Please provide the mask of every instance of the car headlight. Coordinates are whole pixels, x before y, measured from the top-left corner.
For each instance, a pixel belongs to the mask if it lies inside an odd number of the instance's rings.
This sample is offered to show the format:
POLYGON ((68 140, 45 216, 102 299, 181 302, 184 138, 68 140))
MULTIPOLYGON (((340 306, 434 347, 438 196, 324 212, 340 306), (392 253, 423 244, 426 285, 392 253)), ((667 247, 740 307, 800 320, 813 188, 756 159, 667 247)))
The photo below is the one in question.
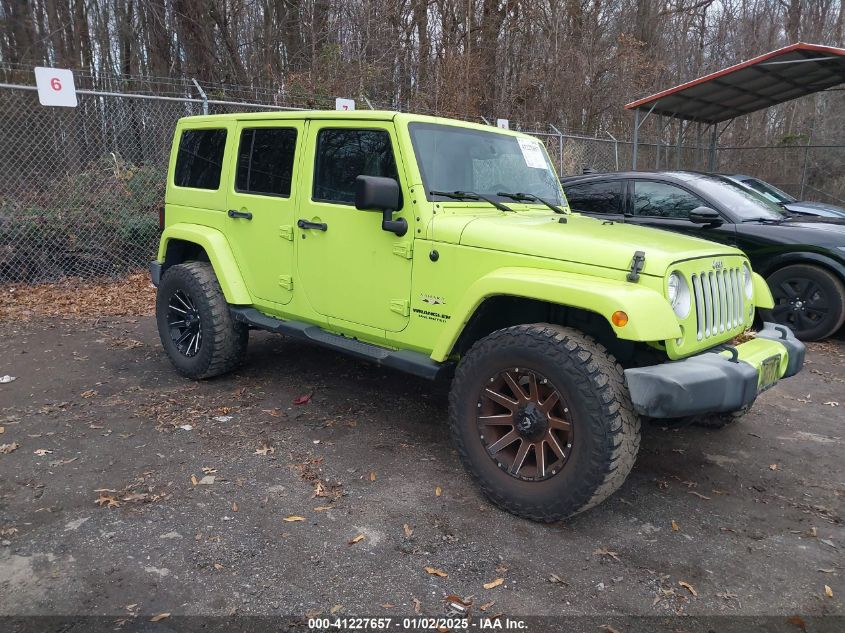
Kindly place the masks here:
POLYGON ((743 275, 744 288, 746 296, 749 300, 753 298, 753 288, 752 273, 750 268, 747 263, 743 263, 742 267, 743 275))
POLYGON ((691 306, 691 298, 689 285, 681 274, 676 271, 670 274, 667 288, 668 298, 672 307, 678 318, 683 319, 689 315, 691 306))

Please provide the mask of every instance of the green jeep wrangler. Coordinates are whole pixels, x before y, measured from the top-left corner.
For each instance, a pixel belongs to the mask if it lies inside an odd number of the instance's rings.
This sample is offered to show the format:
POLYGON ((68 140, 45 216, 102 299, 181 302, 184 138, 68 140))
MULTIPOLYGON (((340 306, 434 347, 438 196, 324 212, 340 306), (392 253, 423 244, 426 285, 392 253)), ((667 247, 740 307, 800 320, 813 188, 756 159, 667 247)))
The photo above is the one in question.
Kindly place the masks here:
POLYGON ((739 250, 689 237, 572 214, 543 145, 529 135, 458 121, 390 112, 313 111, 233 114, 184 118, 178 122, 171 154, 159 252, 150 269, 157 292, 156 316, 161 342, 179 373, 198 380, 233 370, 244 358, 250 328, 282 333, 424 378, 450 378, 449 415, 453 440, 463 462, 489 499, 517 515, 541 521, 556 521, 599 504, 620 486, 633 466, 640 442, 640 417, 697 419, 721 426, 748 409, 761 391, 801 370, 805 349, 786 327, 767 323, 750 341, 732 344, 752 324, 756 308, 772 308, 770 291, 739 250))

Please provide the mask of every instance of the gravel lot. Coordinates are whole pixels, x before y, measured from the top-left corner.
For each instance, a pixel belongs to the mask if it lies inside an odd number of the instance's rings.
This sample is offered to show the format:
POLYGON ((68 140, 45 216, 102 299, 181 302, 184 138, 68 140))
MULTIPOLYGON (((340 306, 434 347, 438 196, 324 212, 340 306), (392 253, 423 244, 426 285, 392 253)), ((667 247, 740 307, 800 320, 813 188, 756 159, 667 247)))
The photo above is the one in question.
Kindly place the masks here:
POLYGON ((448 593, 471 600, 475 614, 608 616, 773 615, 797 632, 804 623, 790 616, 845 615, 845 531, 842 521, 845 486, 845 340, 810 345, 805 372, 764 394, 743 422, 723 431, 647 426, 638 463, 623 489, 601 506, 560 526, 535 524, 499 511, 482 498, 462 469, 447 437, 445 391, 428 383, 278 337, 253 333, 247 365, 235 375, 197 384, 177 376, 162 353, 152 317, 52 318, 37 315, 0 322, 0 372, 17 378, 0 386, 0 444, 19 446, 0 457, 0 615, 99 615, 119 624, 145 621, 159 612, 176 615, 443 615, 448 593))

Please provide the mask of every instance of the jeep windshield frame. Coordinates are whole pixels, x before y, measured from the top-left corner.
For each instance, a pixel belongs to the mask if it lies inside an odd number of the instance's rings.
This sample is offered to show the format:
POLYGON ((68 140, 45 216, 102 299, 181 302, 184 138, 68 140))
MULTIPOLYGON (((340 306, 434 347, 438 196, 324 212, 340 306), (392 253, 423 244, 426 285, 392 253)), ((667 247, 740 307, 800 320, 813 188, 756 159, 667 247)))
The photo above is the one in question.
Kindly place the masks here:
MULTIPOLYGON (((413 122, 408 125, 410 138, 428 201, 456 202, 454 197, 434 195, 430 191, 467 191, 500 202, 513 202, 512 198, 499 195, 500 192, 517 191, 547 200, 558 206, 566 207, 566 201, 554 169, 540 141, 492 130, 480 130, 448 124, 413 122)), ((543 204, 526 200, 525 203, 539 205, 543 204)))

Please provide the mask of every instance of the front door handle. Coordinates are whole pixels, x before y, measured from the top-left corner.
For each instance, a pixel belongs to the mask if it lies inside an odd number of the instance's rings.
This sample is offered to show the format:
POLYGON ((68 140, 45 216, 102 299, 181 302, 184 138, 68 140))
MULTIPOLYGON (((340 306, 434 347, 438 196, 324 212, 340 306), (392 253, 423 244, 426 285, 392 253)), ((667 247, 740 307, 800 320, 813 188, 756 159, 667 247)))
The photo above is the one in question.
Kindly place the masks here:
POLYGON ((251 212, 245 211, 230 210, 227 211, 230 218, 239 218, 249 220, 253 217, 251 212))
POLYGON ((297 226, 302 229, 313 229, 323 231, 327 231, 327 224, 319 222, 313 222, 302 219, 298 219, 297 226))

